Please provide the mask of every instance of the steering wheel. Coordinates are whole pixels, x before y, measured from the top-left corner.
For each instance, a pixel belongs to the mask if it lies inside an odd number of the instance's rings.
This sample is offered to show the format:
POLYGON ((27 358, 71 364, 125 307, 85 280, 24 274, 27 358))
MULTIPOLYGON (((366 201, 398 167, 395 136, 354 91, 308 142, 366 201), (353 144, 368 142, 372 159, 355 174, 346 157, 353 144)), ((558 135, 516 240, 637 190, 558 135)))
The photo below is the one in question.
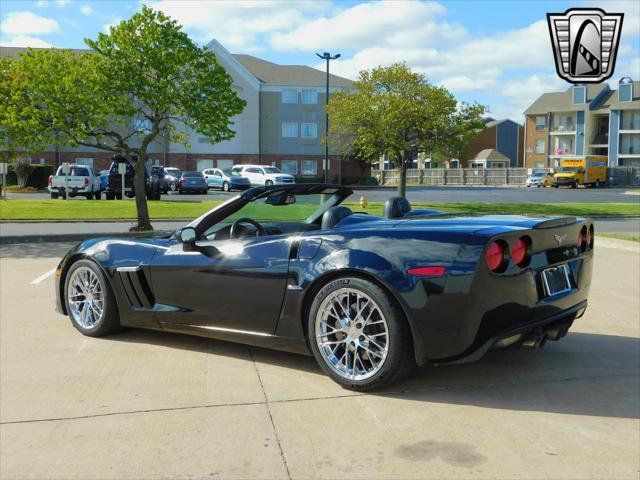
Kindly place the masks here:
POLYGON ((264 228, 256 221, 252 219, 248 218, 240 218, 233 222, 231 226, 229 235, 232 240, 237 238, 236 233, 237 235, 238 226, 243 223, 248 223, 255 227, 256 231, 255 236, 264 236, 265 232, 264 228))

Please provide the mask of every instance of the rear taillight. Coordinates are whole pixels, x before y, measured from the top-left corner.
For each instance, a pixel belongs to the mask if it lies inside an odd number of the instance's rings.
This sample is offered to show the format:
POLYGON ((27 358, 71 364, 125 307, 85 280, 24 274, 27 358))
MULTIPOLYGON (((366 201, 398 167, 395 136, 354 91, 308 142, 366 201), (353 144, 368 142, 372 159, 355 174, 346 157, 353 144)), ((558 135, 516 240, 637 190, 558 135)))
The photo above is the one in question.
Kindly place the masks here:
POLYGON ((529 254, 528 256, 530 242, 527 237, 521 237, 514 242, 511 249, 511 258, 513 262, 517 265, 521 267, 526 266, 527 262, 528 264, 529 254))
POLYGON ((594 245, 594 227, 592 223, 587 231, 587 244, 589 248, 593 249, 594 245))
POLYGON ((500 241, 492 241, 488 246, 485 253, 485 260, 487 265, 490 270, 495 272, 502 270, 505 266, 505 244, 500 241))
POLYGON ((84 180, 84 185, 87 186, 88 186, 89 182, 88 178, 85 177, 84 180))
POLYGON ((50 175, 48 178, 48 184, 51 185, 52 185, 52 178, 50 175))
POLYGON ((585 251, 587 247, 588 242, 587 239, 587 231, 586 227, 583 227, 580 231, 578 236, 577 243, 578 247, 581 251, 585 251))

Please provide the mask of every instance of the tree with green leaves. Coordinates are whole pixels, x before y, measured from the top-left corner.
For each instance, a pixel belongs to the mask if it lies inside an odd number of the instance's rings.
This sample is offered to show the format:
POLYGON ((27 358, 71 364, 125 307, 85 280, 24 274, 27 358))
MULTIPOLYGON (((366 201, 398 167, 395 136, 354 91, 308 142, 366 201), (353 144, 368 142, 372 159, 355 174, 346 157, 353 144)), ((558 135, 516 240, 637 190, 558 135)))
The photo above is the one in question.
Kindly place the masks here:
POLYGON ((341 91, 333 94, 327 107, 330 119, 329 138, 348 139, 359 156, 369 159, 386 152, 399 170, 400 178, 398 193, 402 196, 406 196, 406 184, 407 170, 419 152, 434 152, 451 139, 454 120, 460 111, 456 100, 446 88, 431 85, 424 75, 411 71, 405 63, 398 63, 387 67, 378 67, 368 71, 362 71, 354 84, 355 91, 341 91))
POLYGON ((36 151, 54 143, 91 147, 122 155, 134 165, 134 182, 138 220, 136 230, 152 230, 145 195, 145 163, 150 145, 156 141, 185 142, 184 127, 189 127, 215 143, 233 138, 232 117, 241 113, 246 103, 232 90, 232 79, 218 62, 214 53, 198 46, 183 32, 178 24, 162 13, 145 6, 140 11, 93 40, 84 40, 91 49, 86 52, 50 49, 28 51, 15 60, 4 58, 0 64, 0 126, 0 148, 8 150, 22 149, 36 151))

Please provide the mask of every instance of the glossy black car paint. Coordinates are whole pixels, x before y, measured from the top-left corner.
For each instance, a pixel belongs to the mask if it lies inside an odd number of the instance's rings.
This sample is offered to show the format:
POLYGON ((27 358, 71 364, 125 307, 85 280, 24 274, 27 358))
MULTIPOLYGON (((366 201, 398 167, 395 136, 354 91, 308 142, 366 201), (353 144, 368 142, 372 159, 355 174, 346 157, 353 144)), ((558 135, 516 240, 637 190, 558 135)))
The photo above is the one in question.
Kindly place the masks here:
MULTIPOLYGON (((539 326, 560 322, 569 324, 585 310, 591 276, 593 249, 579 249, 576 240, 582 228, 591 228, 590 220, 570 218, 551 219, 520 216, 465 216, 435 215, 390 220, 356 213, 344 219, 336 228, 231 240, 185 244, 176 239, 159 236, 143 240, 115 239, 96 239, 83 242, 67 254, 59 266, 61 275, 56 284, 59 311, 67 313, 61 294, 67 269, 77 258, 91 258, 103 269, 112 285, 123 325, 199 335, 308 354, 304 319, 318 288, 335 278, 353 275, 364 277, 384 287, 403 310, 410 325, 418 364, 457 362, 475 359, 499 340, 515 333, 526 333, 539 326), (501 273, 490 272, 484 260, 484 250, 490 241, 498 238, 510 245, 523 234, 532 240, 528 266, 521 268, 511 262, 501 273), (541 270, 567 262, 571 271, 572 289, 566 293, 546 298, 541 283, 541 270), (421 277, 407 274, 409 268, 441 265, 447 269, 443 277, 421 277), (559 245, 557 237, 568 240, 559 245)), ((191 226, 213 223, 237 208, 223 205, 213 214, 196 220, 191 226)), ((255 192, 293 187, 261 187, 242 193, 239 201, 248 201, 255 192)))

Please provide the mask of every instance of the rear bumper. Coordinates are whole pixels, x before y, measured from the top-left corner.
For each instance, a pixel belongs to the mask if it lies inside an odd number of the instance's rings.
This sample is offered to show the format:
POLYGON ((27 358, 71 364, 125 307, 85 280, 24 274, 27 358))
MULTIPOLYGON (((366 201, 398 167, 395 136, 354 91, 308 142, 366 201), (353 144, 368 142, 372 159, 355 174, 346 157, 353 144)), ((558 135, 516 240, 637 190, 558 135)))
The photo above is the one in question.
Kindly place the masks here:
POLYGON ((180 184, 179 189, 183 191, 200 191, 205 190, 209 188, 207 184, 201 184, 199 185, 181 185, 180 184))
POLYGON ((587 307, 587 300, 584 300, 568 309, 546 318, 515 326, 497 333, 483 343, 472 351, 453 357, 433 362, 434 365, 469 363, 479 360, 484 354, 502 340, 519 335, 523 337, 532 332, 537 331, 543 331, 553 325, 560 324, 565 324, 570 326, 573 321, 583 315, 587 307))

